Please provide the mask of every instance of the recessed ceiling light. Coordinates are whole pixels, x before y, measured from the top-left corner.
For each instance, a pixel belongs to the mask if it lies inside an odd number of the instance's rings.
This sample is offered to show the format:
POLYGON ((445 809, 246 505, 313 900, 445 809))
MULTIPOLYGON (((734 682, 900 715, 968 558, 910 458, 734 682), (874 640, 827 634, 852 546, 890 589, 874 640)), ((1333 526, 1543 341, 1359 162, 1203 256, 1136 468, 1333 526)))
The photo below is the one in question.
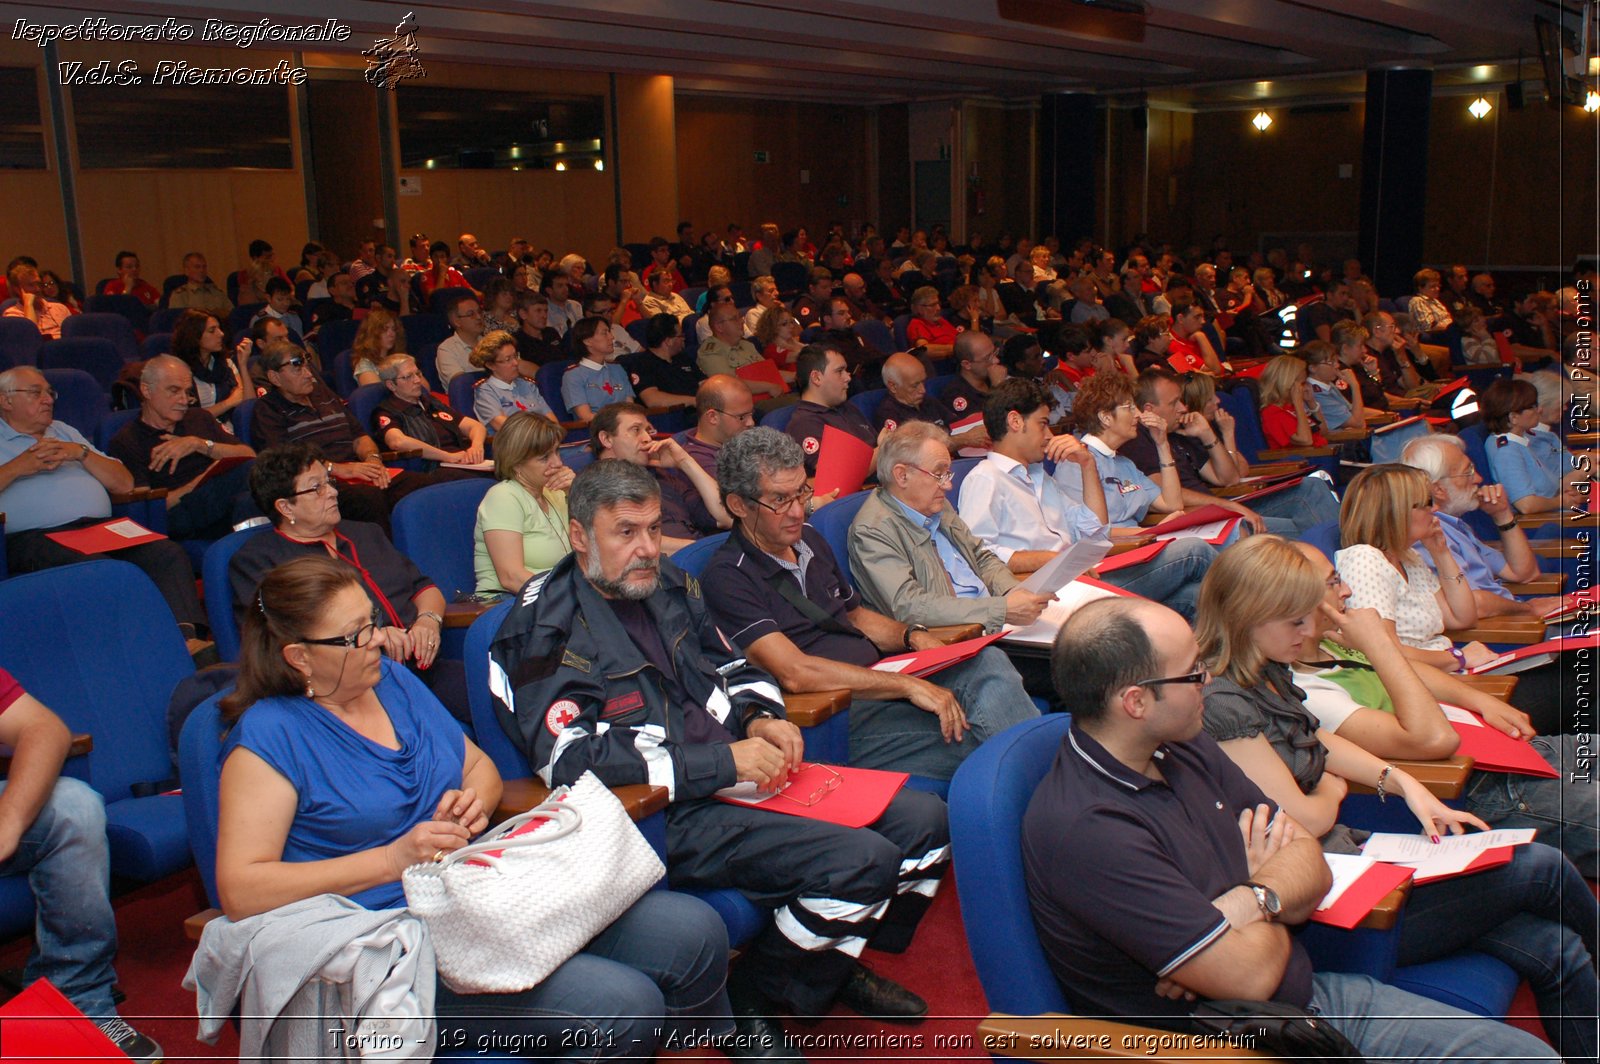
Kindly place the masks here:
POLYGON ((1265 132, 1273 123, 1271 116, 1264 111, 1260 111, 1252 118, 1251 123, 1259 132, 1265 132))
POLYGON ((1471 102, 1468 107, 1469 113, 1476 119, 1482 120, 1493 108, 1491 104, 1483 97, 1479 96, 1471 102))

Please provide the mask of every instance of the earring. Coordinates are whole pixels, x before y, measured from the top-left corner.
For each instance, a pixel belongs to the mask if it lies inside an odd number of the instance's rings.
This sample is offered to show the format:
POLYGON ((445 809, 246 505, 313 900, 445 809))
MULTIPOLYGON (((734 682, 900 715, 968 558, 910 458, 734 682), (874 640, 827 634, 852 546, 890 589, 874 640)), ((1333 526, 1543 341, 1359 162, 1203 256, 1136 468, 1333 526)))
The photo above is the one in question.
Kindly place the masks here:
POLYGON ((314 691, 313 686, 309 679, 308 679, 305 686, 305 696, 309 699, 314 697, 314 691))
POLYGON ((289 515, 289 525, 294 526, 296 522, 294 515, 289 515))

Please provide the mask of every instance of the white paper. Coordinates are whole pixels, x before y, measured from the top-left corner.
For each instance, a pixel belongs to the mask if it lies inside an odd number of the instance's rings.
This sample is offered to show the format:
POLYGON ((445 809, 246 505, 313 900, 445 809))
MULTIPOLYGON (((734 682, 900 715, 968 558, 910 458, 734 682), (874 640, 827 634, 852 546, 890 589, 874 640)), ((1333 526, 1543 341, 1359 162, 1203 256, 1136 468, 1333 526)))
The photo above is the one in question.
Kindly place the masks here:
POLYGON ((1457 874, 1463 871, 1487 849, 1531 842, 1535 834, 1535 829, 1508 829, 1453 836, 1443 836, 1437 844, 1419 834, 1376 833, 1369 838, 1361 853, 1366 857, 1413 868, 1417 880, 1457 874))
POLYGON ((1185 538, 1200 538, 1210 541, 1223 535, 1238 518, 1229 518, 1197 526, 1193 526, 1175 531, 1156 534, 1155 539, 1160 540, 1173 540, 1185 538))
POLYGON ((1333 906, 1347 889, 1364 875, 1376 862, 1366 856, 1324 853, 1324 859, 1333 877, 1332 886, 1317 907, 1318 911, 1327 910, 1333 906))
POLYGON ((1075 580, 1056 591, 1055 601, 1046 606, 1038 619, 1031 625, 1024 627, 1007 627, 1007 633, 999 642, 1048 646, 1052 645, 1059 628, 1077 609, 1091 601, 1116 595, 1116 591, 1075 580))
POLYGON ((1475 713, 1457 706, 1441 703, 1440 708, 1448 720, 1472 726, 1482 727, 1485 723, 1475 713))
POLYGON ((881 660, 871 667, 875 671, 881 671, 895 673, 902 672, 913 664, 913 659, 902 659, 900 660, 881 660))
POLYGON ((754 781, 743 781, 732 786, 720 789, 714 793, 720 796, 748 805, 759 805, 777 796, 783 790, 768 793, 759 791, 759 785, 754 781))
POLYGON ((124 538, 139 538, 150 534, 150 531, 131 519, 121 519, 110 523, 105 526, 106 530, 124 538))
POLYGON ((486 459, 476 463, 461 463, 441 462, 438 468, 485 472, 493 472, 494 464, 492 460, 486 459))
POLYGON ((1100 562, 1110 551, 1112 544, 1108 539, 1080 539, 1061 551, 1044 566, 1034 572, 1021 584, 1025 589, 1036 594, 1054 594, 1100 562))

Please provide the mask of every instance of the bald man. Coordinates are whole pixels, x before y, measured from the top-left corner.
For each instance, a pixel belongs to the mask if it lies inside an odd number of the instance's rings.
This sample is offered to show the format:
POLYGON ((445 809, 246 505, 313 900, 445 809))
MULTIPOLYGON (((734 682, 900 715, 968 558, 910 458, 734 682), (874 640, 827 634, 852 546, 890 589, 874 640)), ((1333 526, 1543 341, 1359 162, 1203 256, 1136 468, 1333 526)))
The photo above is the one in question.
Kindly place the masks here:
POLYGON ((883 383, 889 394, 880 402, 874 416, 874 429, 881 430, 886 427, 892 432, 898 425, 917 420, 928 422, 948 431, 950 422, 956 420, 942 401, 928 393, 926 388, 927 372, 922 362, 908 353, 901 352, 890 355, 883 365, 883 383))
POLYGON ((753 395, 743 381, 733 375, 717 374, 705 379, 698 387, 695 400, 697 419, 695 426, 678 434, 676 438, 685 451, 715 479, 717 460, 723 443, 755 425, 755 404, 753 395))

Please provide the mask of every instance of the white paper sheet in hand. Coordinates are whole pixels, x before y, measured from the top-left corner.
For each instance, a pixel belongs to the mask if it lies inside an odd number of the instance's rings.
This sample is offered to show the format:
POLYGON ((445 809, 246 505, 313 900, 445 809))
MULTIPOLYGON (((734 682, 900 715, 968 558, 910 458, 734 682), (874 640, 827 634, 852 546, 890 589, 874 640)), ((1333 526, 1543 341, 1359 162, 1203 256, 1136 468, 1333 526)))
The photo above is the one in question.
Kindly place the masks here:
POLYGON ((1364 856, 1354 855, 1324 853, 1324 858, 1333 878, 1332 887, 1317 906, 1318 911, 1330 909, 1348 888, 1377 862, 1364 856))
POLYGON ((1022 628, 1011 628, 1001 642, 1009 642, 1048 646, 1053 644, 1058 629, 1076 610, 1089 602, 1102 598, 1113 597, 1117 592, 1080 581, 1073 581, 1057 591, 1054 602, 1048 605, 1033 624, 1022 628))
POLYGON ((1052 560, 1029 576, 1021 585, 1027 590, 1036 594, 1055 594, 1063 587, 1075 580, 1101 561, 1110 551, 1112 544, 1109 540, 1090 540, 1084 539, 1073 543, 1066 549, 1058 552, 1052 560))
POLYGON ((1363 856, 1416 869, 1416 880, 1461 872, 1486 850, 1497 847, 1527 843, 1533 840, 1536 829, 1507 829, 1485 832, 1474 832, 1458 836, 1443 836, 1437 844, 1419 834, 1375 833, 1369 838, 1362 851, 1363 856))

